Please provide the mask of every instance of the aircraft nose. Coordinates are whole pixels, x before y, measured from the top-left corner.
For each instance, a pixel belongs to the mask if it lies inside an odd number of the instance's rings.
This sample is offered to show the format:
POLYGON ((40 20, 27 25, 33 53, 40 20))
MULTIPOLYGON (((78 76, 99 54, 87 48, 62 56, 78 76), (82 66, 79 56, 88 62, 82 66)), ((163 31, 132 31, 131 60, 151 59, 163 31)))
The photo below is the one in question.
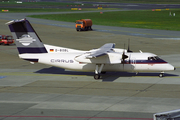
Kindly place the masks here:
POLYGON ((171 64, 167 64, 166 68, 167 70, 168 71, 172 71, 177 69, 172 65, 171 64))

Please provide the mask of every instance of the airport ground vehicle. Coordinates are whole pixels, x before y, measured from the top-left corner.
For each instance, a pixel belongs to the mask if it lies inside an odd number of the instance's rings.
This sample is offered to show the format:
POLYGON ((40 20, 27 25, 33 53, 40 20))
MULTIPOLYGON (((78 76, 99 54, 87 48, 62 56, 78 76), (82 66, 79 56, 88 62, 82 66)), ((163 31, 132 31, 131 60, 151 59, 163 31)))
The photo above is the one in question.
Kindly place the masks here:
POLYGON ((76 26, 76 30, 79 31, 86 30, 87 31, 88 30, 92 30, 91 25, 92 27, 92 20, 90 19, 81 19, 76 21, 76 25, 74 26, 76 26))
POLYGON ((1 44, 4 45, 9 45, 15 42, 14 41, 14 40, 12 36, 8 35, 0 35, 0 46, 1 44))

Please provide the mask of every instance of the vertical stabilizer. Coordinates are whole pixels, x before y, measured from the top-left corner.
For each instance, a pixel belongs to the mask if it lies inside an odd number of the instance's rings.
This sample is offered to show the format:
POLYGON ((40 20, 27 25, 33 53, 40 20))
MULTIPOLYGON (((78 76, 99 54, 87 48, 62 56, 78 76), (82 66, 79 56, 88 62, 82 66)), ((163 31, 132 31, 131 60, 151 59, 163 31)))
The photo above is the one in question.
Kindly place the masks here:
POLYGON ((44 45, 40 39, 31 25, 28 20, 24 19, 20 19, 22 20, 14 20, 7 23, 5 23, 9 25, 9 28, 15 40, 16 45, 19 52, 19 54, 28 53, 47 53, 47 51, 44 45))

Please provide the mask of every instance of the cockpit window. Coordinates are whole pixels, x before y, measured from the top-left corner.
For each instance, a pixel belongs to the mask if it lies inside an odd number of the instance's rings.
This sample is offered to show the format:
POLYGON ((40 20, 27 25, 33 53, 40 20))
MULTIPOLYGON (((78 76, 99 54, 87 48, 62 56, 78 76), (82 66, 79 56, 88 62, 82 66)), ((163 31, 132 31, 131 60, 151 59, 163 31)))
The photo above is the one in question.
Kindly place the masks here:
POLYGON ((83 24, 83 22, 81 21, 77 21, 76 24, 83 24))
POLYGON ((148 57, 148 60, 159 60, 161 59, 157 56, 151 56, 153 57, 148 57))
POLYGON ((157 56, 155 56, 156 61, 157 60, 159 60, 161 59, 157 56))

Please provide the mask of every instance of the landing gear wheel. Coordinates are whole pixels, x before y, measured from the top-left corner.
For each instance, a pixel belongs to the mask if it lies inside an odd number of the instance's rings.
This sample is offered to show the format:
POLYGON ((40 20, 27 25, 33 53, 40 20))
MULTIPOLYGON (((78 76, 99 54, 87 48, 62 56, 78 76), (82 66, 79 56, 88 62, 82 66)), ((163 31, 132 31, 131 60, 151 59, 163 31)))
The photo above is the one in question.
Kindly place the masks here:
POLYGON ((160 78, 164 77, 164 73, 160 73, 159 76, 160 78))
POLYGON ((93 76, 95 77, 93 78, 97 80, 100 79, 100 74, 96 74, 93 76))

